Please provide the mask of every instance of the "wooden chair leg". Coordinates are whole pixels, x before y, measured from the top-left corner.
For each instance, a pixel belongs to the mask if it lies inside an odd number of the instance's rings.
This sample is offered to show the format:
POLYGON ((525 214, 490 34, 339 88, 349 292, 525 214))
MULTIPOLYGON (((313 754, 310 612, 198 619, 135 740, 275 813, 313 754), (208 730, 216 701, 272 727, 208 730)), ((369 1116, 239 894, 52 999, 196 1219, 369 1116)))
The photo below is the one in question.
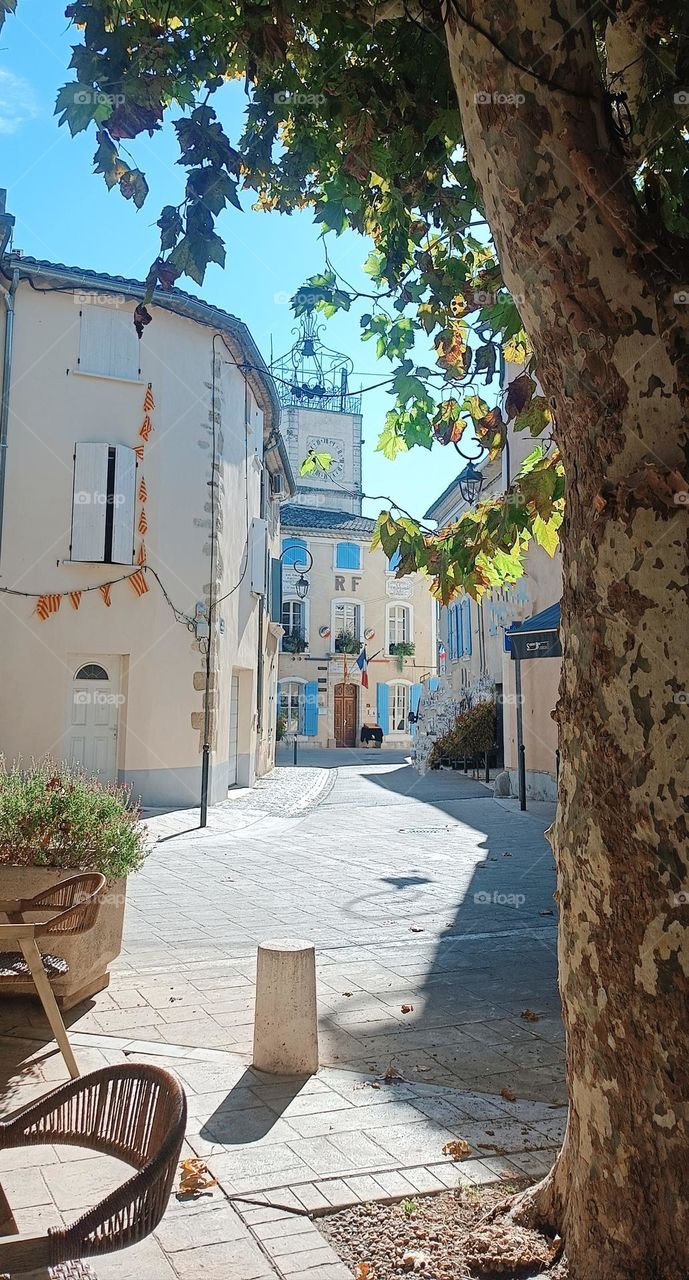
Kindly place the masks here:
POLYGON ((22 952, 31 972, 35 986, 51 1028, 72 1078, 78 1078, 80 1074, 54 994, 44 968, 40 952, 34 939, 19 938, 22 952))

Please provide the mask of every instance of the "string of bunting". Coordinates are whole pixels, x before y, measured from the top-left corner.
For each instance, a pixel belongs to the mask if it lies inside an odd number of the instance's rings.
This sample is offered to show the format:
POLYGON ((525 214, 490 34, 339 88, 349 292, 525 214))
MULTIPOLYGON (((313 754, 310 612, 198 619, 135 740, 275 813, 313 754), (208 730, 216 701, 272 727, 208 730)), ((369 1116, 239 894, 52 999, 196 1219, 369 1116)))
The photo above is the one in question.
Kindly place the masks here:
MULTIPOLYGON (((98 591, 106 607, 111 608, 111 588, 121 581, 127 581, 138 598, 150 591, 146 576, 147 565, 144 536, 148 531, 148 522, 145 509, 148 493, 145 477, 142 472, 138 485, 137 500, 140 506, 136 528, 141 538, 136 559, 139 569, 102 584, 62 593, 47 593, 43 594, 4 590, 10 593, 37 599, 35 611, 40 621, 45 621, 52 615, 58 613, 64 594, 68 597, 74 610, 78 612, 83 592, 98 591)), ((143 421, 138 433, 143 443, 134 446, 138 464, 143 464, 145 448, 154 429, 151 417, 155 407, 152 385, 148 382, 143 403, 143 421)))

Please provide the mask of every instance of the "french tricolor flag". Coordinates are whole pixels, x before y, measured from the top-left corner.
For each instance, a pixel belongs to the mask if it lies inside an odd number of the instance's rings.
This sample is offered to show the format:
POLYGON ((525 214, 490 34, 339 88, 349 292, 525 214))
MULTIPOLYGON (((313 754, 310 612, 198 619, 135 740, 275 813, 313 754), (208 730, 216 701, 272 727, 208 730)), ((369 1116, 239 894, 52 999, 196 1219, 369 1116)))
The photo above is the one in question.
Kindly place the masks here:
POLYGON ((361 672, 361 686, 368 689, 369 685, 368 674, 367 670, 368 666, 368 659, 365 646, 356 659, 356 664, 361 672))

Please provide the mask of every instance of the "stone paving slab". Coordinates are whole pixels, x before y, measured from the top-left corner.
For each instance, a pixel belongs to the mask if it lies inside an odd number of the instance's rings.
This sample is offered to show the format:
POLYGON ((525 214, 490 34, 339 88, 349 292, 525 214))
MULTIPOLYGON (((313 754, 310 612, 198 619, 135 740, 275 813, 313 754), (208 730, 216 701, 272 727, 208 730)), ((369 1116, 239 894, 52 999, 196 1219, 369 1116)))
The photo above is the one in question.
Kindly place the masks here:
MULTIPOLYGON (((561 1140, 565 1109, 543 1103, 514 1102, 473 1092, 404 1081, 389 1084, 368 1073, 324 1068, 311 1078, 270 1077, 251 1069, 239 1055, 208 1049, 140 1043, 81 1033, 73 1037, 82 1072, 126 1059, 155 1062, 179 1073, 190 1100, 186 1150, 203 1156, 219 1185, 192 1202, 173 1199, 155 1235, 131 1249, 98 1261, 99 1280, 121 1280, 135 1273, 137 1280, 271 1280, 347 1280, 349 1273, 310 1220, 339 1208, 374 1201, 386 1202, 412 1195, 434 1193, 454 1187, 486 1184, 525 1173, 535 1176, 546 1172, 561 1140), (454 1137, 463 1137, 472 1145, 471 1159, 456 1163, 441 1148, 454 1137), (304 1125, 320 1132, 305 1138, 304 1125)), ((0 1177, 22 1231, 70 1222, 128 1176, 116 1161, 89 1151, 55 1146, 0 1153, 0 1177)), ((43 1094, 67 1076, 56 1048, 16 1037, 0 1038, 0 1068, 5 1084, 6 1113, 43 1094)))

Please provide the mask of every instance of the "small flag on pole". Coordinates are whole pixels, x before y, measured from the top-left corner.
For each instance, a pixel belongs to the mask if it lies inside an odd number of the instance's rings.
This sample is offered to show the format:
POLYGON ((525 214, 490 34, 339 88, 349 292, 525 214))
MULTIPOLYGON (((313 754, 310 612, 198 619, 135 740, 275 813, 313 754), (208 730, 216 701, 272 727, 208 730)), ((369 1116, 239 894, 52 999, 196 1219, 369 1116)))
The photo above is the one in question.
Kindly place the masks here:
POLYGON ((368 689, 369 685, 368 674, 368 659, 365 646, 356 659, 356 664, 361 672, 361 686, 368 689))

